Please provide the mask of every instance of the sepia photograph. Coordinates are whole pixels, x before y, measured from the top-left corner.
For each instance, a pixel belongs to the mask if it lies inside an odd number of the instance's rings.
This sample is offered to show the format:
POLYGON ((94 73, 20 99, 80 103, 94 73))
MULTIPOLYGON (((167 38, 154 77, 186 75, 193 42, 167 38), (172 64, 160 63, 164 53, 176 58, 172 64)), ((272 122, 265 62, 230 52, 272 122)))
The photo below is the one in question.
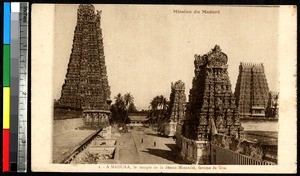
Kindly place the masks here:
MULTIPOLYGON (((284 8, 280 6, 226 6, 178 5, 120 5, 98 4, 33 4, 32 9, 32 71, 32 79, 37 81, 32 86, 33 123, 40 127, 32 127, 32 156, 33 170, 60 171, 86 171, 91 165, 92 171, 129 172, 185 172, 189 173, 214 172, 237 172, 236 166, 246 168, 243 172, 258 167, 261 172, 272 172, 272 168, 279 167, 278 171, 288 169, 281 166, 283 162, 290 167, 290 173, 295 170, 296 159, 282 153, 286 144, 281 136, 295 132, 296 126, 290 126, 291 132, 285 126, 296 121, 296 106, 295 95, 290 95, 286 91, 287 82, 294 84, 296 53, 293 41, 283 40, 281 18, 295 12, 290 18, 294 20, 297 9, 291 6, 284 8), (282 48, 285 41, 292 46, 289 58, 282 58, 282 48), (45 153, 46 161, 38 164, 36 156, 43 153, 43 149, 45 153), (43 34, 38 36, 39 24, 45 24, 43 34), (282 69, 284 59, 290 63, 291 68, 282 69), (41 130, 45 131, 43 139, 39 138, 41 130), (282 81, 282 75, 288 75, 286 82, 282 81), (290 104, 290 111, 283 105, 290 104)), ((296 138, 290 141, 291 151, 296 151, 296 138)), ((296 88, 290 86, 294 92, 296 88)))

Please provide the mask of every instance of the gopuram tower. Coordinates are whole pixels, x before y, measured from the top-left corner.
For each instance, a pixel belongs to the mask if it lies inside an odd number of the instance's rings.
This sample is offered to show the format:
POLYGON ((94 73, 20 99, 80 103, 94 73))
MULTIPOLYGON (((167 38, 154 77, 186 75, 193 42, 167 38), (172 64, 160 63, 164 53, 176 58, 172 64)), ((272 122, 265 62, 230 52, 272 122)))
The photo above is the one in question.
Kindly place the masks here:
POLYGON ((194 65, 195 67, 195 76, 193 80, 192 88, 190 89, 189 100, 186 110, 186 116, 182 125, 181 146, 181 157, 190 163, 199 164, 210 164, 210 143, 212 139, 212 135, 217 133, 229 136, 239 137, 242 130, 238 115, 235 102, 235 98, 231 90, 231 84, 228 76, 227 65, 228 58, 226 54, 221 51, 220 47, 217 44, 210 52, 201 56, 199 55, 195 55, 194 65))
POLYGON ((164 125, 164 134, 170 137, 171 136, 175 136, 175 135, 178 129, 179 130, 181 134, 181 127, 182 121, 184 116, 185 110, 186 101, 185 88, 185 84, 180 80, 174 83, 171 83, 171 88, 170 101, 167 116, 163 125, 164 125), (178 126, 179 124, 179 129, 177 128, 178 126))
POLYGON ((61 98, 55 103, 55 107, 61 109, 66 109, 78 111, 84 116, 86 124, 98 126, 102 125, 108 122, 109 109, 110 103, 110 87, 108 83, 107 71, 106 71, 102 32, 101 26, 101 10, 95 13, 95 9, 93 5, 79 5, 77 12, 77 23, 75 29, 72 48, 65 81, 62 87, 61 98))
POLYGON ((263 64, 244 63, 240 63, 239 70, 239 74, 235 90, 236 104, 238 107, 240 118, 265 118, 266 109, 268 104, 269 96, 269 90, 264 70, 263 64))

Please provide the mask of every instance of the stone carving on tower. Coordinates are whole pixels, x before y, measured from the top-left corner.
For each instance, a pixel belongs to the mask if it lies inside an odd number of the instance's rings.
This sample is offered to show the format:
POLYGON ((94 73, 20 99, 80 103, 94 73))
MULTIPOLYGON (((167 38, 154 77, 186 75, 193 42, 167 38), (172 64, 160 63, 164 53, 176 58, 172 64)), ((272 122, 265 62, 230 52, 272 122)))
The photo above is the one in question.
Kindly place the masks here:
POLYGON ((235 102, 235 98, 231 90, 231 84, 228 76, 227 65, 228 58, 226 54, 222 52, 220 47, 217 44, 210 52, 204 55, 195 55, 194 65, 195 67, 195 76, 193 80, 192 88, 190 89, 189 100, 186 111, 186 116, 182 128, 182 140, 181 155, 189 161, 195 163, 209 164, 209 156, 210 152, 209 145, 212 133, 221 133, 225 135, 239 137, 240 131, 243 130, 241 126, 235 102), (189 151, 191 147, 198 152, 195 159, 189 151))
POLYGON ((180 126, 179 129, 176 128, 180 125, 179 124, 181 124, 182 124, 183 117, 184 117, 186 100, 185 89, 185 84, 180 80, 174 83, 171 83, 171 88, 170 101, 167 114, 165 119, 164 126, 164 131, 163 133, 168 136, 174 136, 177 130, 181 130, 181 125, 180 126))
POLYGON ((83 116, 85 117, 86 123, 94 123, 94 119, 98 119, 98 124, 101 121, 108 121, 110 98, 110 87, 108 83, 107 71, 106 71, 104 50, 101 24, 101 11, 96 11, 93 5, 81 4, 77 11, 77 23, 75 28, 72 49, 64 84, 63 83, 60 99, 55 104, 55 108, 74 110, 83 112, 83 116))
POLYGON ((263 64, 244 63, 240 63, 239 70, 239 74, 235 90, 236 104, 238 106, 239 112, 241 118, 265 118, 265 112, 267 107, 269 96, 269 90, 264 70, 263 64))
POLYGON ((198 140, 210 140, 210 135, 213 122, 214 123, 218 132, 224 133, 229 135, 236 134, 240 129, 240 122, 235 103, 235 98, 231 90, 231 84, 228 75, 227 55, 223 53, 218 45, 216 45, 211 52, 202 56, 196 54, 194 63, 195 67, 195 76, 193 80, 193 86, 190 91, 189 100, 189 106, 187 109, 186 119, 184 123, 184 130, 183 135, 191 139, 198 140))
POLYGON ((171 85, 170 105, 171 109, 170 120, 172 122, 178 123, 177 122, 181 123, 183 119, 185 110, 186 99, 185 90, 185 84, 180 80, 174 83, 171 84, 171 85))

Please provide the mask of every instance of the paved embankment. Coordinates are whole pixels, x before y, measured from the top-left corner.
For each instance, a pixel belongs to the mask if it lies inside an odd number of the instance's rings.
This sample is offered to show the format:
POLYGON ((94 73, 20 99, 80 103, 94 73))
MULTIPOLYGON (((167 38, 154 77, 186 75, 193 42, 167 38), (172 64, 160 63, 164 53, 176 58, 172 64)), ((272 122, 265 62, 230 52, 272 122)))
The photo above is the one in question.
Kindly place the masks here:
POLYGON ((53 136, 53 161, 57 161, 66 153, 77 145, 85 139, 92 134, 96 132, 96 130, 79 130, 74 129, 63 132, 57 135, 53 136))

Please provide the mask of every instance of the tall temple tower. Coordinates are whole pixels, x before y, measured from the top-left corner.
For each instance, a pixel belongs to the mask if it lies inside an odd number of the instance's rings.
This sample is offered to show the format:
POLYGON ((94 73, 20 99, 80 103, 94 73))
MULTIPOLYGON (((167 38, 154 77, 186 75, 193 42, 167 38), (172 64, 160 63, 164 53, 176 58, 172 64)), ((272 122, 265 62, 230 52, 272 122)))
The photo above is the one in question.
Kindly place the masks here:
POLYGON ((110 87, 108 83, 107 71, 106 71, 102 32, 101 26, 101 10, 95 13, 95 9, 93 5, 79 5, 77 12, 77 23, 75 29, 72 48, 65 81, 62 87, 61 98, 55 103, 55 107, 58 108, 69 109, 82 111, 87 118, 87 122, 89 118, 93 119, 108 113, 110 100, 110 87))
POLYGON ((228 75, 227 55, 221 51, 220 47, 217 44, 210 52, 202 56, 196 54, 194 63, 195 69, 195 76, 193 79, 193 84, 191 90, 190 88, 189 101, 186 111, 186 117, 182 126, 181 149, 181 156, 187 161, 191 163, 202 164, 210 164, 210 147, 211 135, 215 133, 219 133, 230 136, 236 136, 238 137, 242 128, 239 120, 238 113, 235 102, 235 98, 231 90, 231 84, 228 75))
POLYGON ((178 130, 179 130, 181 134, 181 126, 183 118, 184 117, 186 100, 185 89, 185 84, 180 80, 174 83, 171 83, 171 88, 170 101, 167 115, 166 120, 163 125, 164 125, 164 131, 163 133, 168 136, 174 136, 178 130), (177 129, 178 125, 180 129, 177 129))
POLYGON ((240 63, 239 70, 239 74, 235 90, 236 104, 238 106, 239 112, 241 118, 264 118, 266 109, 268 104, 269 94, 269 90, 264 70, 263 64, 244 63, 240 63))

